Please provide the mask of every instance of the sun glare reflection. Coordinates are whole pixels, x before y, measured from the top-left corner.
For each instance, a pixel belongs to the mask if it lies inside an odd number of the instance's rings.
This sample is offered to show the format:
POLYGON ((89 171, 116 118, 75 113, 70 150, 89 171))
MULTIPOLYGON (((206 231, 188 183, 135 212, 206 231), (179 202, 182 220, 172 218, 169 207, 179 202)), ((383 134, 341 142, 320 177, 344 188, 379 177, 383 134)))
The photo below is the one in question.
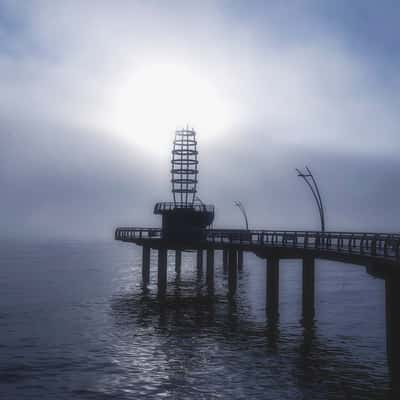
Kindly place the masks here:
POLYGON ((208 80, 206 76, 202 76, 189 68, 171 64, 155 64, 137 70, 118 90, 113 103, 113 111, 111 115, 110 128, 112 132, 126 140, 142 147, 147 151, 158 152, 165 152, 165 148, 170 144, 174 130, 188 124, 195 129, 201 132, 202 142, 212 139, 222 134, 231 124, 231 118, 234 114, 232 108, 219 89, 208 80))

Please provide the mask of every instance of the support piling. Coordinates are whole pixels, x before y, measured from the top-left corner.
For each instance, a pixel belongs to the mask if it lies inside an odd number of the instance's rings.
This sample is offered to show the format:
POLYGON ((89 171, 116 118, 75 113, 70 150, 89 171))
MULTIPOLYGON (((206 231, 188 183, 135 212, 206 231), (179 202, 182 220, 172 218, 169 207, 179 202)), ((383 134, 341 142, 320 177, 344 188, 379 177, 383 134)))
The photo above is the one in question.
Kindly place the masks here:
POLYGON ((268 319, 274 321, 278 319, 279 315, 279 258, 276 256, 271 256, 267 258, 266 267, 267 272, 266 277, 267 282, 266 283, 267 288, 266 295, 266 310, 268 319))
POLYGON ((179 274, 181 273, 182 255, 182 251, 180 250, 176 250, 175 253, 175 271, 178 275, 179 274))
POLYGON ((206 276, 208 291, 212 292, 214 288, 214 250, 212 249, 207 249, 207 276, 206 276))
POLYGON ((149 283, 150 279, 150 247, 144 246, 143 245, 142 252, 142 281, 144 286, 145 286, 149 283))
POLYGON ((303 258, 302 273, 302 307, 303 319, 305 323, 309 323, 314 319, 315 311, 315 260, 313 256, 308 256, 303 258))
POLYGON ((224 249, 223 252, 223 271, 225 274, 228 270, 228 250, 224 249))
POLYGON ((237 254, 238 260, 238 267, 239 271, 242 271, 243 267, 243 250, 238 250, 237 254))
POLYGON ((203 276, 203 250, 201 249, 202 250, 197 250, 197 255, 196 259, 197 259, 196 263, 197 267, 197 280, 200 282, 202 280, 203 276))
POLYGON ((203 250, 197 250, 197 268, 198 270, 202 270, 203 266, 203 250))
POLYGON ((235 250, 231 249, 228 254, 228 280, 229 292, 229 296, 234 296, 236 292, 237 286, 237 253, 235 250))
POLYGON ((388 363, 393 383, 400 385, 400 359, 400 284, 400 273, 389 273, 385 278, 386 322, 387 355, 388 363))
POLYGON ((168 250, 165 248, 160 248, 158 251, 158 296, 161 297, 165 296, 167 287, 167 258, 168 250))

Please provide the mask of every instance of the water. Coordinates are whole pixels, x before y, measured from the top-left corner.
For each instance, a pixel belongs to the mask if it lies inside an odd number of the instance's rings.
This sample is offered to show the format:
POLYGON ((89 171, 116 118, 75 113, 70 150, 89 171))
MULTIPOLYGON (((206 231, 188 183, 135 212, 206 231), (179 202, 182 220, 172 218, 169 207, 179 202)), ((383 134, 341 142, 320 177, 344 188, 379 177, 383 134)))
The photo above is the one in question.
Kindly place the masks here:
POLYGON ((390 398, 390 384, 385 351, 384 286, 382 281, 371 277, 361 267, 321 261, 316 263, 317 311, 314 327, 305 329, 301 323, 301 264, 295 261, 282 262, 280 277, 280 322, 276 325, 268 325, 265 315, 265 263, 254 256, 246 254, 244 270, 239 276, 238 291, 235 302, 227 299, 227 280, 222 270, 220 253, 216 255, 215 299, 208 298, 204 275, 200 277, 195 268, 194 254, 184 253, 181 278, 177 282, 171 255, 168 270, 168 294, 166 304, 162 306, 156 300, 156 254, 152 254, 151 286, 146 294, 142 291, 140 275, 141 250, 136 246, 114 242, 100 243, 20 243, 2 242, 0 249, 0 399, 156 399, 161 398, 184 399, 377 399, 390 398))

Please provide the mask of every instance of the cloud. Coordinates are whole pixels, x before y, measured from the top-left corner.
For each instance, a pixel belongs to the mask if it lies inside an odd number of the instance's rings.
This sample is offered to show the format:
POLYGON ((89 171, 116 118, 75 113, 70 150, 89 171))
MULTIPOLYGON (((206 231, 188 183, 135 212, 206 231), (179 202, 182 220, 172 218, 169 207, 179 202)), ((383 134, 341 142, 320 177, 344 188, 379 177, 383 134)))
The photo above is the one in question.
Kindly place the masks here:
MULTIPOLYGON (((59 236, 86 237, 97 235, 107 237, 115 225, 159 223, 151 214, 154 201, 169 199, 169 147, 174 127, 188 122, 199 130, 200 162, 200 195, 204 200, 218 204, 217 224, 237 227, 241 222, 232 200, 241 200, 247 205, 250 220, 259 227, 318 228, 318 223, 310 195, 294 175, 294 168, 309 164, 319 178, 326 203, 328 228, 337 229, 398 230, 399 221, 396 212, 399 196, 396 184, 398 180, 399 81, 389 65, 390 55, 351 29, 353 21, 366 32, 367 26, 351 6, 348 16, 341 5, 321 7, 320 2, 298 1, 289 8, 266 2, 254 2, 252 7, 240 2, 116 2, 77 2, 57 3, 52 1, 22 2, 5 1, 0 7, 0 119, 0 183, 5 190, 1 215, 4 236, 27 235, 59 236)), ((393 38, 393 18, 387 18, 388 25, 380 37, 389 48, 393 38)), ((375 5, 369 4, 366 19, 374 18, 375 5)), ((377 13, 377 21, 384 21, 389 11, 377 13)))

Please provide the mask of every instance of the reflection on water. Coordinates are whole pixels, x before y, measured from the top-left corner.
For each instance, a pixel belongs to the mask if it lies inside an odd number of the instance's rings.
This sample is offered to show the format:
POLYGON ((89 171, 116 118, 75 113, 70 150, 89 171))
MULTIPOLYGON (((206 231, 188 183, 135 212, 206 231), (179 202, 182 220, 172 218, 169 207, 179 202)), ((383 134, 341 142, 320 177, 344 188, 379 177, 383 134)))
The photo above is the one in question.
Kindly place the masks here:
MULTIPOLYGON (((135 387, 145 381, 146 390, 152 387, 154 392, 178 398, 214 398, 227 397, 240 398, 265 398, 266 390, 269 398, 352 398, 358 396, 362 398, 378 398, 384 396, 384 382, 372 374, 368 367, 358 363, 351 353, 318 336, 318 330, 314 322, 292 333, 280 329, 279 323, 268 324, 247 320, 240 305, 234 300, 226 296, 212 296, 203 295, 188 297, 176 295, 168 297, 162 304, 147 293, 118 296, 113 299, 111 310, 116 323, 135 336, 135 353, 137 358, 137 340, 143 341, 140 347, 144 353, 139 359, 141 376, 135 378, 135 387)), ((120 349, 124 353, 128 353, 132 342, 127 341, 127 349, 120 349)), ((126 362, 132 363, 129 357, 126 362)))
POLYGON ((239 280, 237 296, 233 299, 227 296, 227 278, 218 255, 216 259, 215 289, 211 296, 207 289, 204 275, 197 272, 192 254, 183 254, 181 275, 175 275, 173 259, 169 260, 167 298, 162 304, 157 299, 155 258, 153 253, 150 287, 143 289, 140 278, 140 250, 134 247, 106 244, 83 245, 75 243, 49 246, 30 245, 23 249, 7 246, 3 251, 0 273, 3 307, 0 313, 0 391, 6 398, 31 399, 130 399, 134 398, 213 399, 283 399, 398 398, 391 394, 384 351, 384 328, 382 324, 382 287, 380 281, 371 279, 360 269, 329 263, 320 263, 317 268, 317 314, 314 321, 305 326, 301 319, 300 267, 295 263, 281 263, 280 319, 270 324, 265 315, 265 264, 255 257, 247 256, 239 280))

